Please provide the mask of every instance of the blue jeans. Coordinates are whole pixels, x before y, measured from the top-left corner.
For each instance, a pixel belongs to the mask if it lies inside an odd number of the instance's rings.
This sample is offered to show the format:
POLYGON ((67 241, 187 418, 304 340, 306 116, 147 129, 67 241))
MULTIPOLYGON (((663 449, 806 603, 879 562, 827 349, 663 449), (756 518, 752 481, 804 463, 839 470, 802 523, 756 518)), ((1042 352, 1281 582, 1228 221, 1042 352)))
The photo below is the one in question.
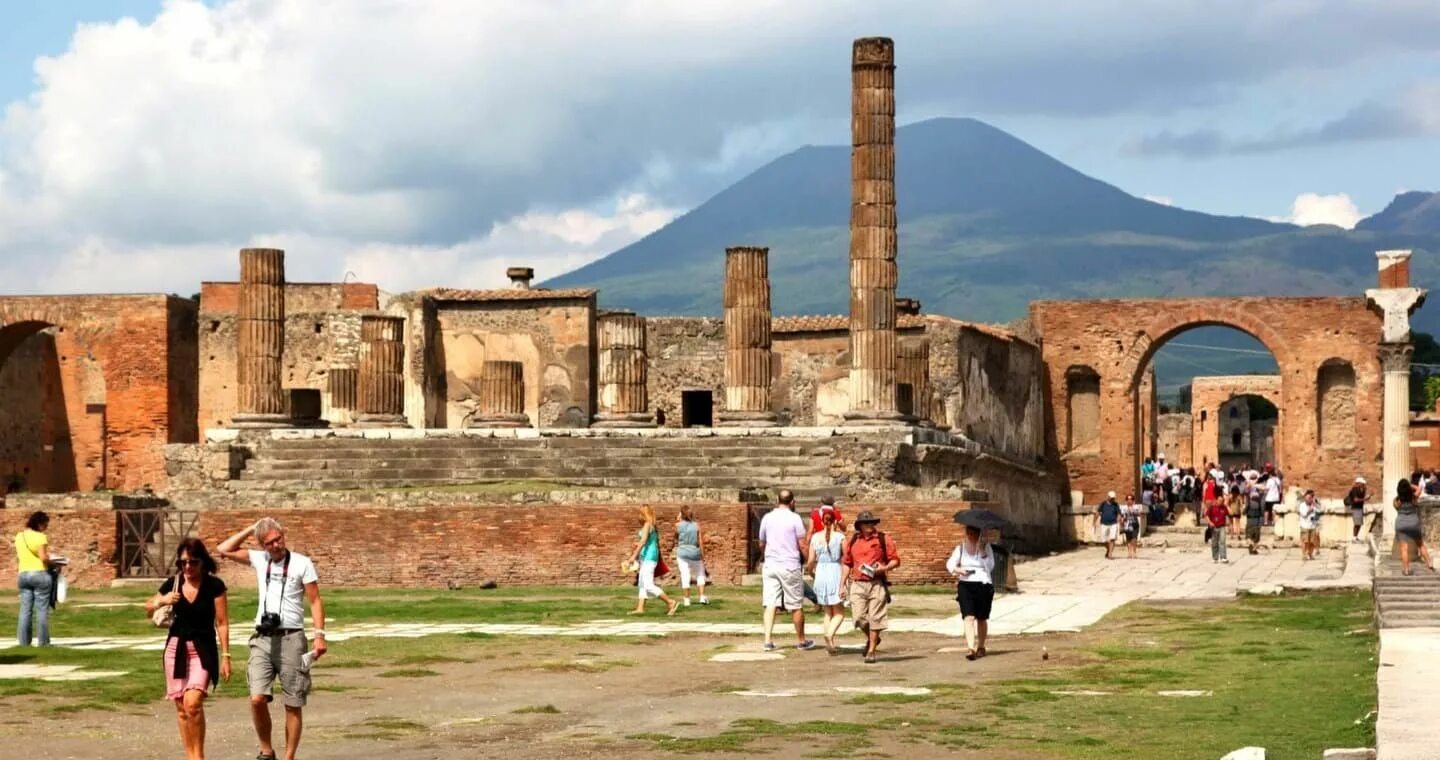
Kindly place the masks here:
POLYGON ((18 617, 17 641, 22 646, 30 646, 32 639, 32 631, 38 635, 39 646, 48 646, 50 642, 48 622, 50 609, 49 604, 53 580, 47 571, 27 571, 19 574, 18 585, 20 593, 20 606, 18 617))

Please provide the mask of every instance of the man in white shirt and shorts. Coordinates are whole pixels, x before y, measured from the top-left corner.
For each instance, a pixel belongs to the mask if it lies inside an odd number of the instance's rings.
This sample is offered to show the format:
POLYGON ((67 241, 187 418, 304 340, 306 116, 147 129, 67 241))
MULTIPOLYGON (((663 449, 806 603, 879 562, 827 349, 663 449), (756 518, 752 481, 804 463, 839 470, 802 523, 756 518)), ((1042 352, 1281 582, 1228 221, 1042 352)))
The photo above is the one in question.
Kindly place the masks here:
POLYGON ((285 760, 294 760, 303 728, 302 711, 311 688, 310 664, 304 661, 308 648, 304 627, 304 602, 308 600, 315 638, 314 649, 316 660, 326 652, 323 604, 318 591, 318 577, 313 562, 306 556, 286 549, 284 529, 272 518, 264 519, 228 538, 217 547, 217 553, 230 560, 250 565, 256 571, 260 598, 255 621, 256 632, 249 640, 249 657, 247 671, 252 717, 260 747, 257 760, 276 760, 272 739, 272 724, 269 710, 275 679, 281 682, 285 712, 285 760), (264 550, 247 550, 240 548, 251 534, 264 550))
POLYGON ((772 638, 777 609, 790 611, 795 629, 798 649, 806 650, 815 648, 814 642, 805 638, 803 567, 807 549, 805 542, 807 531, 804 520, 793 511, 794 494, 788 490, 781 490, 778 495, 779 504, 762 518, 759 529, 758 540, 764 558, 762 570, 762 595, 764 610, 764 648, 768 651, 776 648, 772 638))

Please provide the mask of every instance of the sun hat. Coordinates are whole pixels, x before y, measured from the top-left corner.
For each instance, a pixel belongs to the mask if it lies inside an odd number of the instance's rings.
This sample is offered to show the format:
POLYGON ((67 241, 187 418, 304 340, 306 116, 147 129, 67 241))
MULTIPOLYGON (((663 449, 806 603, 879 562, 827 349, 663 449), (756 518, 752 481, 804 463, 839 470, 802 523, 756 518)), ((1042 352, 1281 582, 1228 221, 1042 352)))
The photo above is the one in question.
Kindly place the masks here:
POLYGON ((1107 497, 1107 498, 1111 499, 1115 499, 1117 497, 1116 492, 1112 490, 1108 492, 1107 497))
POLYGON ((1363 476, 1357 476, 1354 482, 1361 484, 1365 484, 1367 482, 1363 476))
POLYGON ((880 518, 873 515, 873 513, 867 510, 868 511, 862 511, 853 521, 856 526, 867 523, 877 523, 881 522, 880 518))

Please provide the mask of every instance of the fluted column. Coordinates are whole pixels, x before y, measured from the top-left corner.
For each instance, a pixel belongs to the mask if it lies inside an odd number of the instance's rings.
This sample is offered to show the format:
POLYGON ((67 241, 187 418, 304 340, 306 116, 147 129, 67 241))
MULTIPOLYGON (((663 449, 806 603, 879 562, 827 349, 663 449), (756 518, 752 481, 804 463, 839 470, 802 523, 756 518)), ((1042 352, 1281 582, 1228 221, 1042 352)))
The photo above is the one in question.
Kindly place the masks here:
POLYGON ((482 428, 516 428, 529 426, 529 418, 525 413, 523 367, 522 362, 486 360, 482 365, 480 382, 479 409, 468 426, 482 428))
POLYGON ((856 39, 852 57, 852 202, 850 236, 850 339, 849 408, 845 419, 859 423, 884 423, 901 420, 896 403, 896 364, 897 356, 895 291, 898 277, 894 139, 895 131, 894 61, 893 40, 878 37, 856 39))
POLYGON ((724 310, 726 355, 724 371, 725 403, 719 418, 720 426, 767 427, 776 425, 777 416, 771 409, 772 348, 771 325, 772 318, 768 274, 768 247, 727 247, 723 302, 724 310))
POLYGON ((237 353, 237 411, 232 420, 232 426, 243 428, 285 427, 290 424, 286 411, 286 401, 282 386, 282 364, 284 345, 285 305, 284 251, 276 249, 247 248, 240 251, 240 277, 237 353))
POLYGON ((1382 534, 1387 541, 1393 538, 1396 513, 1392 502, 1398 481, 1409 477, 1411 462, 1409 435, 1410 368, 1413 351, 1410 315, 1424 303, 1428 291, 1410 286, 1409 264, 1412 252, 1408 250, 1377 251, 1378 287, 1366 290, 1368 305, 1382 318, 1379 357, 1383 374, 1382 435, 1382 480, 1380 493, 1383 509, 1382 534))
POLYGON ((359 370, 354 367, 331 367, 327 372, 328 420, 333 425, 347 425, 353 423, 358 405, 358 384, 359 370))
POLYGON ((910 422, 928 421, 930 417, 929 356, 930 343, 928 337, 901 340, 897 355, 897 401, 898 411, 910 422))
POLYGON ((646 320, 631 312, 610 312, 597 319, 598 349, 599 410, 595 416, 594 427, 606 428, 625 427, 654 427, 654 419, 648 407, 647 385, 646 320))
POLYGON ((361 331, 360 364, 357 381, 358 414, 355 424, 360 427, 409 427, 404 412, 403 345, 404 317, 366 315, 361 317, 361 331))

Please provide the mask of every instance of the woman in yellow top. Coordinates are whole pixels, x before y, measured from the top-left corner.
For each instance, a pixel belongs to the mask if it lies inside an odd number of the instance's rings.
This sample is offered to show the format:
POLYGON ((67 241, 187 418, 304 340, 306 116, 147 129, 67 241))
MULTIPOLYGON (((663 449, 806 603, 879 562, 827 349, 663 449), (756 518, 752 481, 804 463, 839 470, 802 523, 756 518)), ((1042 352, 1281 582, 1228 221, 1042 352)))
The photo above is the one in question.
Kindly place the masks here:
POLYGON ((48 623, 50 598, 54 581, 49 571, 50 559, 46 532, 49 522, 49 516, 41 510, 29 515, 26 524, 26 529, 16 534, 14 542, 16 550, 19 575, 20 605, 17 639, 20 646, 30 646, 32 639, 32 630, 38 637, 39 646, 48 646, 50 642, 48 623))

